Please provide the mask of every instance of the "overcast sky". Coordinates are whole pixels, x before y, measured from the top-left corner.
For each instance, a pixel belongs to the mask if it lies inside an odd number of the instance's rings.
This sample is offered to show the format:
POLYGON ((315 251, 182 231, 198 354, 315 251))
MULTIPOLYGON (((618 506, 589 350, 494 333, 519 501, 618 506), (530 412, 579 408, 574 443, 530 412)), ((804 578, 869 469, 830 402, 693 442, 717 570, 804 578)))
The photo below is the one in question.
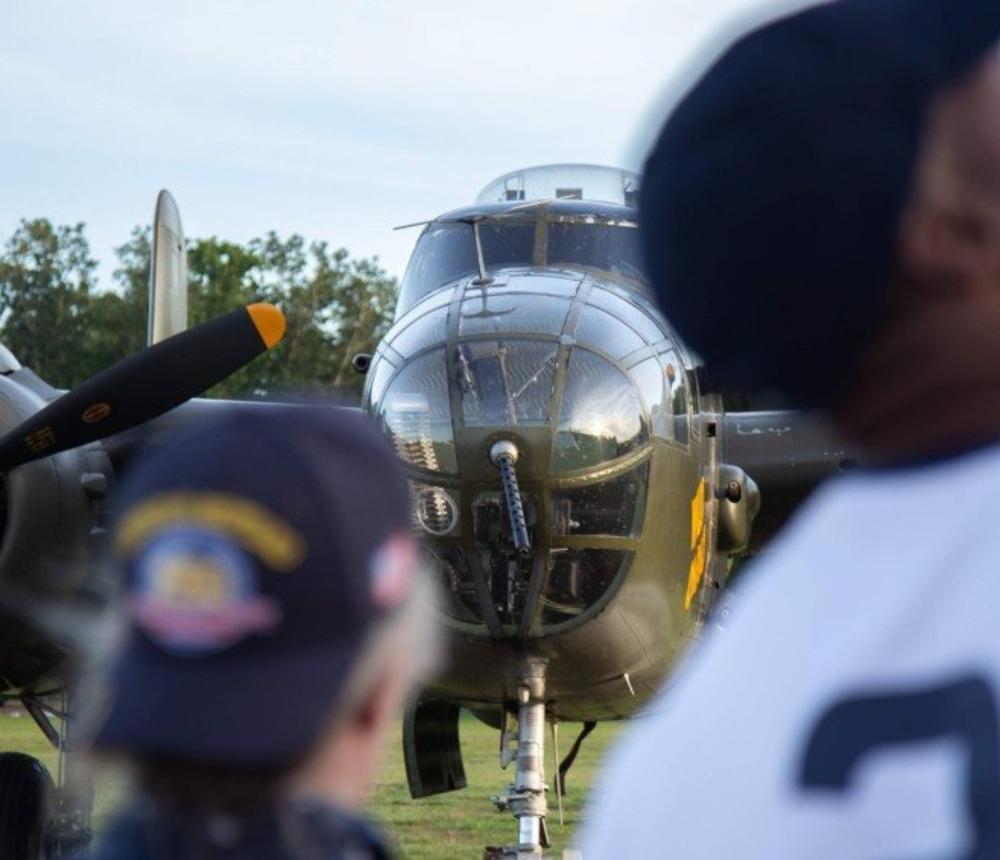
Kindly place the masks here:
POLYGON ((132 226, 150 221, 157 189, 168 187, 178 200, 187 236, 215 235, 242 241, 271 229, 327 240, 360 256, 379 255, 388 271, 401 275, 417 232, 390 229, 469 202, 490 179, 513 168, 550 162, 596 162, 638 168, 650 121, 671 82, 708 58, 713 35, 735 15, 760 15, 760 0, 463 0, 383 0, 213 0, 52 2, 48 0, 0 0, 0 239, 6 240, 22 217, 44 216, 61 223, 86 222, 102 283, 109 284, 113 247, 126 241, 132 226))

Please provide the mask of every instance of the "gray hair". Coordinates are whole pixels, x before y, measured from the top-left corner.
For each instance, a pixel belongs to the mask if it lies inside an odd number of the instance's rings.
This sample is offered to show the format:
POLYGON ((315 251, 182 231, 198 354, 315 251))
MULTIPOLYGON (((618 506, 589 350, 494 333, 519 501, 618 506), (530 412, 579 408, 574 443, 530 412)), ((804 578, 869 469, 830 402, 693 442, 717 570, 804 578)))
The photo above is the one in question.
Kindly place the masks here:
POLYGON ((441 612, 441 589, 433 579, 429 566, 420 562, 411 591, 404 603, 370 633, 360 655, 346 681, 333 715, 334 722, 338 722, 363 705, 391 666, 400 662, 406 664, 406 673, 411 679, 411 691, 432 679, 444 662, 446 637, 441 612))

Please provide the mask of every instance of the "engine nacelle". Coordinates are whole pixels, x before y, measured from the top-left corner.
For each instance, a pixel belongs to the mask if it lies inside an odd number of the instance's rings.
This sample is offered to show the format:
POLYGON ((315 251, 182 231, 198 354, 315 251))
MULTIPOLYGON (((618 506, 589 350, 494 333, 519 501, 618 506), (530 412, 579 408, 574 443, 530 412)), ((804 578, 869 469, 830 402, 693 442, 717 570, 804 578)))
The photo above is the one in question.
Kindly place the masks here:
MULTIPOLYGON (((90 445, 25 464, 0 477, 3 492, 0 496, 0 616, 0 674, 16 687, 30 684, 52 669, 52 665, 51 644, 63 636, 54 609, 99 589, 99 571, 93 563, 100 542, 102 506, 113 473, 108 459, 100 445, 90 445), (29 646, 33 639, 12 631, 24 623, 40 633, 36 647, 29 646)), ((0 432, 7 432, 59 394, 30 371, 18 368, 0 376, 0 432)))

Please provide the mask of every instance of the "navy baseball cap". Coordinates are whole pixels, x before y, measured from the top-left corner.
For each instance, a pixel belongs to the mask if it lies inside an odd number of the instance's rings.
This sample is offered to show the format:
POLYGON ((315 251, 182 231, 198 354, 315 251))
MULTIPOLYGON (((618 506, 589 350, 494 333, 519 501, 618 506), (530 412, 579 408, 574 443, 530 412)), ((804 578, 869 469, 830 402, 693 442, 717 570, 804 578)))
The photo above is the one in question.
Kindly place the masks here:
POLYGON ((642 234, 648 270, 663 311, 685 341, 703 357, 710 383, 724 387, 769 388, 784 392, 795 405, 828 405, 844 392, 861 355, 888 316, 888 289, 895 273, 898 224, 913 182, 917 156, 931 100, 939 90, 970 72, 1000 37, 1000 3, 995 0, 839 0, 780 19, 737 40, 672 111, 646 162, 640 201, 642 234))
POLYGON ((122 572, 128 619, 127 639, 109 677, 110 709, 95 737, 95 748, 250 766, 281 765, 305 753, 330 721, 342 690, 371 631, 406 600, 416 572, 417 549, 409 531, 409 493, 395 455, 381 435, 361 415, 333 407, 275 405, 246 410, 183 436, 135 467, 118 497, 113 535, 114 557, 122 572))

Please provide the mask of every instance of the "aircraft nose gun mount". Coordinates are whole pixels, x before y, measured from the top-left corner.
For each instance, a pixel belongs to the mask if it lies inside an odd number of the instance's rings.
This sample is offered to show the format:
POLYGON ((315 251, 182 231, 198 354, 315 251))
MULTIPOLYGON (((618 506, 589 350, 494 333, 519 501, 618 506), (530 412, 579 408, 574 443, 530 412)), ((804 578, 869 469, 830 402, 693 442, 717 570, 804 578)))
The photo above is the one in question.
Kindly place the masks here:
POLYGON ((518 448, 511 440, 499 440, 492 445, 489 452, 490 461, 499 471, 504 499, 510 521, 515 549, 521 555, 529 554, 531 549, 523 503, 516 474, 515 466, 519 456, 518 448))

